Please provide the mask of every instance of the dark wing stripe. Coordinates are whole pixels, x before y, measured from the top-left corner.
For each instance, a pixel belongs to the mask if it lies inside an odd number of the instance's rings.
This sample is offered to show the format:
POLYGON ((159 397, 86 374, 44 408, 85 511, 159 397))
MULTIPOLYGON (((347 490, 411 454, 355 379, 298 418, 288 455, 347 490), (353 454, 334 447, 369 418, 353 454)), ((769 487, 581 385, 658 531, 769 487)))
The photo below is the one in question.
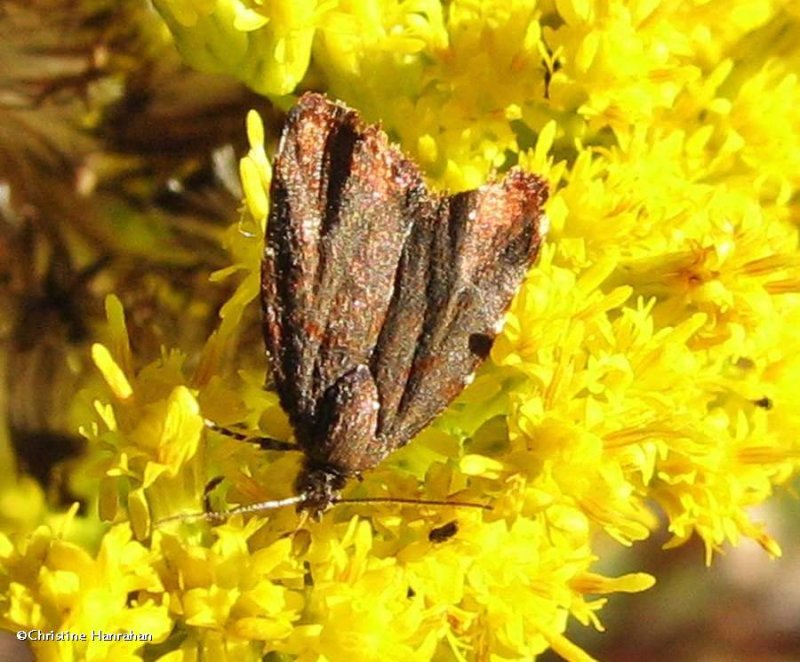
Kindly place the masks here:
POLYGON ((380 435, 392 429, 405 392, 418 341, 422 334, 428 303, 426 297, 430 276, 433 227, 436 222, 436 202, 427 199, 419 208, 414 225, 405 243, 403 253, 394 278, 392 297, 386 319, 371 359, 371 369, 379 386, 381 405, 378 428, 380 435))
MULTIPOLYGON (((519 171, 511 171, 504 181, 443 200, 429 233, 435 238, 427 254, 428 263, 422 325, 419 333, 410 343, 416 351, 404 371, 407 375, 401 400, 394 411, 384 412, 379 433, 394 447, 405 443, 427 424, 462 390, 465 380, 484 357, 474 351, 474 336, 494 337, 494 325, 508 307, 518 285, 537 254, 541 240, 539 224, 547 188, 539 178, 519 171)), ((415 322, 404 322, 409 327, 418 327, 420 309, 407 307, 401 310, 391 310, 387 319, 401 320, 413 318, 415 322)), ((415 280, 400 283, 399 289, 420 290, 418 281, 422 270, 417 268, 415 280)), ((416 243, 409 242, 406 251, 420 253, 416 243)), ((377 349, 397 355, 399 351, 386 345, 377 349)), ((394 297, 392 305, 405 299, 406 305, 412 296, 394 297)), ((380 373, 376 379, 383 397, 383 382, 380 373)), ((397 387, 390 387, 394 403, 397 387)))
POLYGON ((340 134, 358 123, 357 116, 316 96, 305 96, 290 114, 273 167, 270 214, 268 222, 262 273, 262 302, 264 313, 266 346, 272 360, 273 372, 282 403, 296 427, 313 424, 315 397, 312 389, 313 381, 314 359, 318 351, 323 325, 316 299, 319 264, 320 233, 327 212, 328 188, 326 163, 329 159, 330 136, 333 128, 340 134))
POLYGON ((388 144, 384 135, 368 128, 355 145, 349 175, 341 191, 335 216, 320 243, 321 260, 318 305, 324 312, 325 322, 323 337, 316 359, 314 391, 320 396, 345 372, 359 365, 366 365, 383 326, 392 291, 392 285, 408 228, 415 218, 414 199, 409 200, 406 191, 419 178, 388 144))
POLYGON ((266 344, 272 360, 277 389, 302 444, 317 425, 318 408, 326 393, 344 374, 360 365, 367 365, 384 323, 393 289, 392 284, 405 239, 426 193, 416 168, 393 148, 378 127, 364 127, 356 114, 317 95, 306 95, 290 114, 273 171, 271 212, 268 224, 262 275, 266 344))

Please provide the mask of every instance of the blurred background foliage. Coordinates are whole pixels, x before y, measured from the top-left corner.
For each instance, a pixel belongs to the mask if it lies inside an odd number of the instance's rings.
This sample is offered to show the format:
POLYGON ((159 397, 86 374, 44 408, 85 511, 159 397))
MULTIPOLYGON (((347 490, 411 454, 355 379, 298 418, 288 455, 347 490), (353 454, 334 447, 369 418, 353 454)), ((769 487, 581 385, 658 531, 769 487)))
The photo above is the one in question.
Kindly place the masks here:
MULTIPOLYGON (((157 357, 162 346, 201 347, 213 328, 218 309, 231 292, 209 282, 209 273, 227 264, 222 235, 236 217, 240 199, 237 157, 245 145, 244 116, 249 108, 265 102, 228 77, 196 73, 181 62, 159 17, 142 2, 85 3, 45 1, 3 3, 0 13, 0 330, 2 334, 2 463, 36 479, 46 491, 51 506, 65 506, 72 498, 63 467, 83 447, 71 409, 75 392, 97 377, 88 357, 89 344, 101 337, 105 321, 103 298, 112 291, 121 298, 127 312, 131 342, 140 356, 157 357)), ((254 342, 260 347, 259 331, 251 327, 254 342)))

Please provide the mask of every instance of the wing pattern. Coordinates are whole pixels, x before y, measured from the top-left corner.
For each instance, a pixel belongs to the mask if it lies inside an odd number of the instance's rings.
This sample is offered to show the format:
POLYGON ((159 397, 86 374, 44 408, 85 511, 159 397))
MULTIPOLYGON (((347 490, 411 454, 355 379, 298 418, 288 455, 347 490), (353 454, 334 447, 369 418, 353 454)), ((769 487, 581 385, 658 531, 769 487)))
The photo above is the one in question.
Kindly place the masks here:
POLYGON ((415 165, 399 152, 376 125, 365 126, 355 111, 315 93, 305 94, 288 117, 274 165, 269 216, 262 269, 262 300, 265 338, 277 389, 307 460, 297 488, 308 493, 320 492, 321 481, 328 486, 312 507, 326 506, 347 477, 372 467, 427 425, 463 388, 465 381, 487 354, 498 322, 539 250, 547 186, 542 179, 514 168, 502 181, 453 196, 429 194, 415 165))

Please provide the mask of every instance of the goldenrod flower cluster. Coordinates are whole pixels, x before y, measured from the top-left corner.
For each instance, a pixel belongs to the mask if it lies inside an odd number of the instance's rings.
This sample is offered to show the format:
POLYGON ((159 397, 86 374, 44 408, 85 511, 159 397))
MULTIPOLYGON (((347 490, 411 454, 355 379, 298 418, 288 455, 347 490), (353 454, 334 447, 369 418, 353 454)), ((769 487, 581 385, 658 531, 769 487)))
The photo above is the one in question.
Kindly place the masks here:
MULTIPOLYGON (((161 357, 132 357, 119 302, 108 300, 109 338, 92 355, 109 388, 95 397, 82 432, 93 446, 101 516, 111 524, 92 551, 71 539, 69 518, 14 538, 0 535, 0 613, 4 627, 78 631, 101 628, 153 632, 154 642, 114 642, 114 659, 258 659, 270 652, 301 660, 527 660, 550 648, 571 661, 592 659, 563 636, 570 618, 602 630, 599 614, 608 594, 646 590, 655 580, 644 573, 606 578, 594 570, 601 533, 628 547, 664 525, 675 547, 698 535, 705 544, 708 564, 723 546, 754 538, 773 556, 781 549, 748 511, 797 474, 800 437, 800 268, 797 231, 800 164, 800 12, 792 0, 555 0, 269 0, 154 0, 185 60, 199 69, 229 74, 286 108, 301 89, 322 89, 377 121, 420 165, 433 187, 463 191, 518 163, 550 180, 550 235, 477 379, 432 427, 348 489, 345 496, 396 496, 492 503, 493 510, 407 505, 340 505, 315 524, 287 509, 214 525, 202 520, 158 521, 200 508, 207 479, 226 476, 215 507, 289 496, 300 463, 297 455, 266 452, 204 429, 203 418, 288 439, 292 432, 259 368, 226 365, 239 325, 258 297, 261 236, 267 212, 270 171, 263 126, 255 112, 247 120, 251 149, 240 165, 246 205, 227 236, 232 266, 214 277, 239 283, 216 332, 198 357, 165 347, 161 357), (443 542, 428 539, 432 529, 455 519, 458 532, 443 542)), ((41 659, 108 659, 108 644, 66 642, 34 645, 41 659)))

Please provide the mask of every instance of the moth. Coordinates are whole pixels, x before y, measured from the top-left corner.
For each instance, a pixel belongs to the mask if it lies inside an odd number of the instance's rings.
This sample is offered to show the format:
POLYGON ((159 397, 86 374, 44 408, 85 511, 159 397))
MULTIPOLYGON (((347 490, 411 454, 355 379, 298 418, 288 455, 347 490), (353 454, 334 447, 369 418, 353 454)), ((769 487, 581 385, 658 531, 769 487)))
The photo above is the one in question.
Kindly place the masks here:
MULTIPOLYGON (((452 195, 429 192, 416 165, 393 146, 378 125, 366 125, 355 110, 315 93, 306 93, 289 113, 274 162, 261 275, 261 299, 266 349, 280 402, 287 413, 304 460, 291 497, 240 506, 225 512, 206 512, 198 516, 212 519, 292 505, 318 519, 332 504, 346 501, 338 495, 349 479, 371 469, 428 425, 462 390, 488 354, 507 307, 539 251, 547 225, 543 209, 549 193, 544 179, 513 167, 502 180, 452 195)), ((432 534, 434 541, 456 533, 448 524, 432 534)), ((292 448, 284 442, 265 439, 259 442, 266 448, 292 448)), ((421 502, 408 499, 366 498, 358 501, 421 502)), ((216 428, 238 438, 246 437, 216 428)))
POLYGON ((502 180, 452 195, 429 192, 416 165, 395 148, 378 125, 366 125, 355 110, 317 93, 305 93, 289 113, 274 163, 262 266, 261 296, 265 344, 280 401, 290 420, 304 460, 291 501, 317 517, 339 499, 339 492, 350 478, 372 468, 419 433, 461 392, 480 362, 486 358, 507 307, 538 253, 547 226, 543 208, 549 194, 545 180, 514 167, 502 180))

